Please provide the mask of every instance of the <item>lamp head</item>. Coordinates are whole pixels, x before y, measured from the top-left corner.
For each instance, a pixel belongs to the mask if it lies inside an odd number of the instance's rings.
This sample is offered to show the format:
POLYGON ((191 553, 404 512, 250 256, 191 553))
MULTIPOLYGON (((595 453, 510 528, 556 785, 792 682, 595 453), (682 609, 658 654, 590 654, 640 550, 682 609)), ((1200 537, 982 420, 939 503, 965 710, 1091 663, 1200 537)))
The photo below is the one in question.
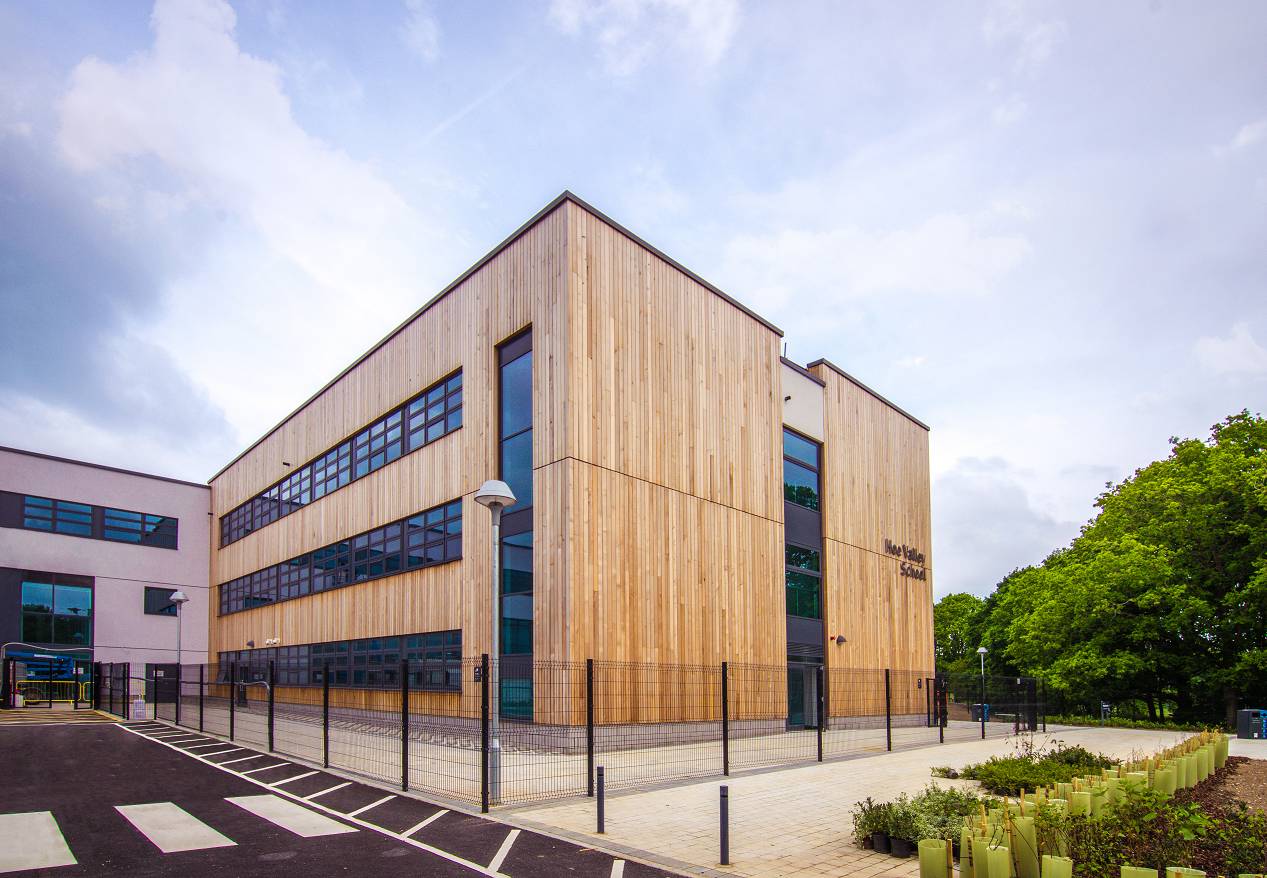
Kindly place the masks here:
POLYGON ((177 590, 169 597, 169 601, 173 604, 183 604, 189 600, 188 596, 181 590, 177 590))
POLYGON ((516 499, 511 489, 505 482, 498 480, 487 480, 475 494, 476 502, 491 509, 500 509, 514 505, 516 499))
POLYGON ((987 655, 988 651, 984 646, 978 647, 977 653, 982 656, 987 655))

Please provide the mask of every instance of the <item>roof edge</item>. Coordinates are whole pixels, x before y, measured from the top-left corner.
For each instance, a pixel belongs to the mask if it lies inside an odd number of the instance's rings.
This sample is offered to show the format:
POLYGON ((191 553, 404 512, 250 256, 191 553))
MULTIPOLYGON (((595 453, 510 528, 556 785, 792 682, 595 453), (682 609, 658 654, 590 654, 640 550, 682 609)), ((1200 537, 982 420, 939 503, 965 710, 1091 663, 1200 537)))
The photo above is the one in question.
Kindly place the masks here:
POLYGON ((566 189, 557 196, 398 325, 222 467, 208 479, 209 483, 217 479, 297 415, 451 292, 565 202, 571 202, 635 242, 780 336, 784 335, 783 331, 684 266, 566 189))
POLYGON ((825 358, 821 358, 808 364, 808 368, 813 368, 817 366, 824 366, 838 374, 881 402, 925 430, 931 432, 929 425, 920 420, 873 389, 825 358))
POLYGON ((0 452, 7 452, 57 462, 87 467, 127 475, 182 485, 207 490, 211 489, 208 484, 194 482, 102 464, 6 446, 0 446, 0 452))
POLYGON ((808 371, 808 369, 783 356, 780 356, 780 362, 804 377, 812 381, 820 386, 826 387, 826 382, 822 379, 808 371))

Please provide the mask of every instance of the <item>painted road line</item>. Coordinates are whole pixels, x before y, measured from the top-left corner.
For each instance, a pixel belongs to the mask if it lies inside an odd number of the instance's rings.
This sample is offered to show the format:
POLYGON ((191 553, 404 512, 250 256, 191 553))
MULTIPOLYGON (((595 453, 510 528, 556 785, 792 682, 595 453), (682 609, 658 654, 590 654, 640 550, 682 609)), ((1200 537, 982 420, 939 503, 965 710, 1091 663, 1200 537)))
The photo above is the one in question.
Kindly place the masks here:
POLYGON ((196 735, 194 736, 187 736, 180 739, 173 738, 167 740, 167 743, 181 745, 198 741, 203 741, 207 740, 202 736, 196 735))
POLYGON ((227 801, 297 835, 307 838, 357 832, 357 828, 346 825, 291 801, 272 794, 226 798, 227 801))
POLYGON ((171 802, 153 803, 122 806, 116 806, 116 810, 163 853, 169 853, 235 846, 235 842, 171 802))
POLYGON ((210 747, 222 746, 224 743, 218 741, 210 743, 197 745, 192 747, 185 748, 183 749, 190 750, 202 749, 210 747))
POLYGON ((518 836, 522 830, 516 829, 512 829, 504 840, 502 844, 493 858, 488 865, 488 869, 493 872, 499 871, 501 866, 518 836))
POLYGON ((269 787, 276 787, 317 774, 318 772, 314 770, 279 781, 268 784, 269 787))
POLYGON ((78 863, 66 843, 57 823, 50 811, 0 815, 0 838, 7 842, 0 846, 0 873, 72 865, 78 863))
POLYGON ((376 807, 396 798, 395 794, 387 796, 348 813, 348 816, 355 817, 376 807))
POLYGON ((260 758, 267 758, 262 754, 256 754, 254 755, 233 760, 229 760, 221 763, 217 763, 217 765, 225 766, 233 764, 260 758))
MULTIPOLYGON (((488 878, 505 878, 505 876, 490 871, 484 866, 432 845, 401 835, 376 824, 357 818, 351 817, 319 803, 311 802, 307 806, 349 822, 364 829, 398 841, 488 878)), ((244 777, 213 762, 205 762, 204 764, 265 789, 269 789, 263 782, 251 777, 244 777)), ((297 795, 280 788, 276 793, 298 803, 306 801, 297 795)), ((140 733, 134 732, 122 725, 115 725, 124 732, 141 737, 140 733)), ((172 746, 171 751, 196 758, 179 748, 172 746)), ((331 791, 327 790, 308 798, 331 791)), ((156 743, 168 747, 161 741, 156 743)))
POLYGON ((310 801, 316 798, 349 786, 351 782, 344 782, 339 784, 303 797, 304 801, 310 801))
POLYGON ((289 763, 281 762, 273 765, 255 768, 245 771, 240 772, 239 774, 248 775, 281 767, 289 766, 289 763))
POLYGON ((244 748, 229 748, 224 750, 220 750, 212 753, 198 754, 194 754, 197 758, 205 760, 212 756, 223 755, 229 753, 241 751, 244 748))
POLYGON ((617 859, 613 861, 610 878, 623 878, 625 865, 625 861, 623 860, 617 859))
POLYGON ((403 837, 408 838, 449 812, 448 809, 441 809, 411 828, 401 833, 403 837))

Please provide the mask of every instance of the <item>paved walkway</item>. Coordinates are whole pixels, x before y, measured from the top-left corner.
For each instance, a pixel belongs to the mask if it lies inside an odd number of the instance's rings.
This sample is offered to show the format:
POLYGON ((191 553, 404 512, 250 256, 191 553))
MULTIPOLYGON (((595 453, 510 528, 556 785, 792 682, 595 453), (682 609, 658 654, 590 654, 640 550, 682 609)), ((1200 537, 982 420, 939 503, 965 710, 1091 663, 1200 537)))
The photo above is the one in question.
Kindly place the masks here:
MULTIPOLYGON (((718 866, 718 803, 720 783, 715 780, 608 797, 605 836, 595 836, 595 805, 589 800, 503 812, 498 816, 528 828, 540 828, 582 843, 593 843, 691 874, 761 876, 856 876, 918 876, 917 859, 901 860, 853 847, 851 807, 868 795, 884 801, 903 793, 916 793, 932 781, 942 785, 975 785, 970 782, 932 779, 930 769, 941 764, 957 767, 1014 750, 1013 738, 949 744, 730 778, 731 867, 718 866)), ((1055 739, 1121 758, 1149 755, 1186 737, 1185 733, 1112 729, 1070 728, 1034 736, 1039 744, 1055 739)))

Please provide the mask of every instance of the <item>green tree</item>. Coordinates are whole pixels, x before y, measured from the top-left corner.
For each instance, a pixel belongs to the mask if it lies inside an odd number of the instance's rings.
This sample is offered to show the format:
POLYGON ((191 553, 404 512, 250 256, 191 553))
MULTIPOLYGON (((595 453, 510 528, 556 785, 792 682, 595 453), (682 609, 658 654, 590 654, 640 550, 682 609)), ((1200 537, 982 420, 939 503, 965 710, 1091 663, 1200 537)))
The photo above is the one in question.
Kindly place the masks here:
POLYGON ((967 593, 957 593, 948 595, 937 601, 934 607, 934 642, 936 662, 939 668, 953 672, 971 670, 969 665, 976 662, 976 650, 980 643, 980 621, 985 605, 982 599, 967 593))

